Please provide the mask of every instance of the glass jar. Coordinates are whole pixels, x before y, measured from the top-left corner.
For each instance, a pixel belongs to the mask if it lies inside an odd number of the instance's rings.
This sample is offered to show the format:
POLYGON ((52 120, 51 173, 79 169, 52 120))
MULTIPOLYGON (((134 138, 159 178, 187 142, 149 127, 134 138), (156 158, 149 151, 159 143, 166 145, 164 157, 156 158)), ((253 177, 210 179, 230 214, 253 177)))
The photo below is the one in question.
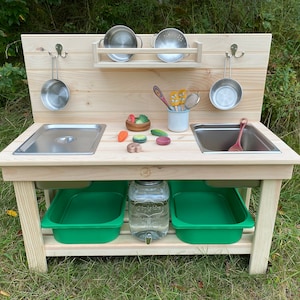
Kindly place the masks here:
POLYGON ((140 180, 142 181, 131 181, 129 188, 129 204, 128 208, 129 214, 129 223, 131 234, 141 241, 145 241, 148 245, 152 240, 156 240, 166 236, 169 226, 169 188, 167 182, 162 180, 156 181, 140 180))

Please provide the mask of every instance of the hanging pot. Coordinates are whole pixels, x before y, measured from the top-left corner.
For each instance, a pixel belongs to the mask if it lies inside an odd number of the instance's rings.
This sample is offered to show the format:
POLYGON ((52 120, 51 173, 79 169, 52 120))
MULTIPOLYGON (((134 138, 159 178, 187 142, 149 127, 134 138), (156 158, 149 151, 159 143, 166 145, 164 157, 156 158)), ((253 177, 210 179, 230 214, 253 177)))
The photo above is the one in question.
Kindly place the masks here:
POLYGON ((211 88, 209 94, 210 100, 213 105, 217 108, 221 110, 229 110, 237 106, 241 100, 242 96, 242 88, 240 84, 236 81, 231 78, 231 57, 226 55, 224 66, 224 78, 216 82, 211 88), (226 78, 226 71, 227 59, 229 59, 229 78, 226 78))
POLYGON ((68 102, 70 96, 70 92, 67 86, 61 81, 58 78, 57 58, 56 56, 52 56, 52 79, 44 83, 41 90, 41 99, 44 106, 48 109, 54 111, 60 110, 64 108, 68 102), (54 77, 54 63, 56 63, 56 80, 54 77))

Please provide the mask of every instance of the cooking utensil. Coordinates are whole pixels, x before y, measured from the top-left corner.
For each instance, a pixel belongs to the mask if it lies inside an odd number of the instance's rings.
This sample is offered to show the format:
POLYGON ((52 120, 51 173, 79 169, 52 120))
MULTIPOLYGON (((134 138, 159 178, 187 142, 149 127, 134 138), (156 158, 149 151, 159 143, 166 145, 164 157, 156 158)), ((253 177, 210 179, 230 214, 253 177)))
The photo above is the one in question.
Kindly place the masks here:
POLYGON ((153 85, 153 90, 156 96, 166 105, 169 110, 173 110, 173 109, 168 103, 168 101, 167 101, 159 87, 155 85, 154 87, 153 85))
POLYGON ((171 106, 176 110, 174 111, 178 111, 178 106, 180 103, 180 101, 179 96, 177 91, 172 91, 170 94, 171 106))
POLYGON ((181 110, 185 109, 184 105, 187 95, 187 91, 186 89, 182 89, 178 91, 179 103, 180 110, 181 110))
POLYGON ((242 118, 240 122, 240 129, 238 137, 236 143, 229 148, 228 151, 243 151, 243 148, 241 144, 241 140, 243 132, 244 129, 248 122, 249 121, 245 118, 242 118))
POLYGON ((231 57, 226 55, 224 65, 224 78, 216 82, 211 88, 209 94, 210 100, 213 105, 217 108, 221 110, 228 110, 233 108, 237 106, 241 100, 242 96, 242 88, 240 84, 236 81, 231 78, 231 57), (229 60, 229 78, 226 78, 226 70, 227 60, 229 60))
MULTIPOLYGON (((126 26, 122 25, 116 25, 109 29, 106 33, 103 42, 105 48, 136 48, 138 47, 137 36, 135 34, 133 30, 126 26)), ((129 61, 133 54, 124 54, 120 53, 118 54, 108 54, 108 55, 113 61, 120 62, 124 62, 129 61)), ((138 37, 140 39, 141 43, 141 48, 142 46, 142 42, 141 38, 138 37)), ((101 43, 102 39, 100 42, 101 43)))
POLYGON ((185 109, 189 110, 196 106, 199 103, 200 99, 200 94, 198 93, 191 93, 193 94, 189 94, 186 98, 184 103, 185 109))
POLYGON ((52 79, 44 83, 41 90, 41 99, 44 106, 48 109, 54 111, 60 110, 64 108, 68 102, 70 96, 70 92, 68 88, 63 82, 58 79, 58 69, 57 58, 56 56, 52 56, 52 79), (54 63, 56 66, 56 80, 54 77, 54 63))
MULTIPOLYGON (((154 43, 154 47, 157 48, 187 48, 188 44, 184 34, 179 30, 175 28, 166 28, 158 33, 155 39, 154 43)), ((184 54, 178 53, 176 54, 157 54, 157 57, 161 60, 167 63, 172 63, 180 61, 184 56, 184 54)))

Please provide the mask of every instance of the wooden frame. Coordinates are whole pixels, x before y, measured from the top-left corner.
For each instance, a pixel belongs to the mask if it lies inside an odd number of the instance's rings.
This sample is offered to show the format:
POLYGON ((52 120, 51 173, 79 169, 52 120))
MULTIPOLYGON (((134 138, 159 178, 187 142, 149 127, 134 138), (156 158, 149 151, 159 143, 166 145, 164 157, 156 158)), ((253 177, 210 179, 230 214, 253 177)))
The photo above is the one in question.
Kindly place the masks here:
MULTIPOLYGON (((4 180, 13 182, 20 218, 29 268, 41 272, 47 272, 47 256, 108 255, 156 255, 223 254, 250 254, 249 273, 257 274, 266 272, 282 179, 291 178, 294 164, 300 164, 299 156, 260 122, 261 111, 271 40, 271 34, 192 34, 187 36, 190 45, 198 44, 197 51, 193 48, 190 55, 198 55, 195 62, 183 62, 170 65, 155 61, 156 50, 150 49, 152 35, 141 35, 146 49, 137 49, 133 61, 126 65, 111 62, 102 56, 107 53, 108 49, 98 49, 97 43, 104 35, 37 35, 22 35, 23 48, 34 120, 34 124, 23 133, 0 153, 0 163, 4 180), (255 229, 245 230, 240 241, 229 245, 190 245, 179 241, 172 228, 166 238, 149 245, 138 242, 129 234, 128 226, 125 222, 120 235, 116 240, 106 244, 88 245, 64 245, 55 241, 50 230, 42 230, 36 196, 35 181, 52 182, 106 180, 133 180, 136 179, 174 179, 217 180, 233 182, 249 182, 249 187, 260 183, 260 195, 258 212, 255 218, 255 229), (137 154, 129 154, 126 150, 126 144, 117 142, 117 135, 120 130, 125 129, 125 121, 129 113, 147 113, 153 126, 167 131, 166 110, 153 93, 152 87, 155 83, 166 93, 175 89, 186 88, 191 92, 200 90, 201 98, 200 104, 190 112, 190 123, 203 123, 238 122, 241 117, 247 117, 249 122, 273 142, 280 152, 267 154, 249 154, 245 155, 224 153, 211 155, 201 153, 190 129, 183 133, 175 133, 169 132, 172 142, 167 148, 156 145, 154 136, 146 132, 149 141, 143 145, 143 151, 137 154), (107 126, 100 143, 94 155, 44 156, 12 155, 14 151, 44 123, 105 123, 107 126), (234 42, 238 44, 240 49, 246 53, 242 57, 233 59, 232 77, 239 80, 244 92, 241 104, 231 111, 219 111, 212 106, 208 96, 209 88, 214 82, 223 77, 223 65, 226 53, 234 42), (55 46, 58 42, 63 45, 64 55, 58 58, 59 64, 59 78, 67 84, 71 91, 71 99, 64 110, 55 112, 47 110, 40 101, 40 91, 42 84, 51 77, 51 55, 56 55, 55 46), (201 42, 201 63, 199 52, 201 42)), ((49 205, 52 192, 46 192, 46 200, 49 205)), ((249 191, 245 195, 247 205, 249 205, 249 191)))

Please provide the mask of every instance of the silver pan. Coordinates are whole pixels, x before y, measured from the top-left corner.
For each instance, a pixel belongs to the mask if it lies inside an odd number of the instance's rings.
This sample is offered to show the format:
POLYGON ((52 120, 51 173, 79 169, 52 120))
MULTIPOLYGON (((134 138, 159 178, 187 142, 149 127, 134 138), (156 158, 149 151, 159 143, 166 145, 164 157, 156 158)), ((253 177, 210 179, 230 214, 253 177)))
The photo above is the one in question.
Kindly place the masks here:
POLYGON ((58 75, 57 58, 56 56, 52 56, 52 79, 44 83, 41 90, 41 99, 44 106, 48 109, 54 111, 60 110, 64 108, 67 104, 69 100, 70 94, 70 92, 68 88, 63 82, 58 79, 58 75), (56 80, 54 77, 54 63, 56 63, 56 80))
MULTIPOLYGON (((103 42, 105 48, 137 48, 138 46, 138 42, 137 38, 141 39, 140 40, 140 47, 142 48, 143 44, 142 39, 138 36, 136 36, 134 31, 130 28, 126 26, 122 25, 116 25, 109 29, 106 33, 103 42)), ((133 55, 134 54, 124 54, 118 53, 120 54, 108 54, 108 55, 113 61, 120 62, 126 62, 130 60, 133 55)), ((100 45, 102 41, 103 40, 100 40, 100 45)))
POLYGON ((228 110, 232 109, 237 106, 240 102, 243 94, 241 85, 236 81, 231 78, 231 57, 226 56, 224 66, 224 78, 214 83, 210 90, 209 95, 211 103, 217 108, 221 110, 228 110), (229 59, 229 78, 226 78, 226 71, 227 59, 229 59))

